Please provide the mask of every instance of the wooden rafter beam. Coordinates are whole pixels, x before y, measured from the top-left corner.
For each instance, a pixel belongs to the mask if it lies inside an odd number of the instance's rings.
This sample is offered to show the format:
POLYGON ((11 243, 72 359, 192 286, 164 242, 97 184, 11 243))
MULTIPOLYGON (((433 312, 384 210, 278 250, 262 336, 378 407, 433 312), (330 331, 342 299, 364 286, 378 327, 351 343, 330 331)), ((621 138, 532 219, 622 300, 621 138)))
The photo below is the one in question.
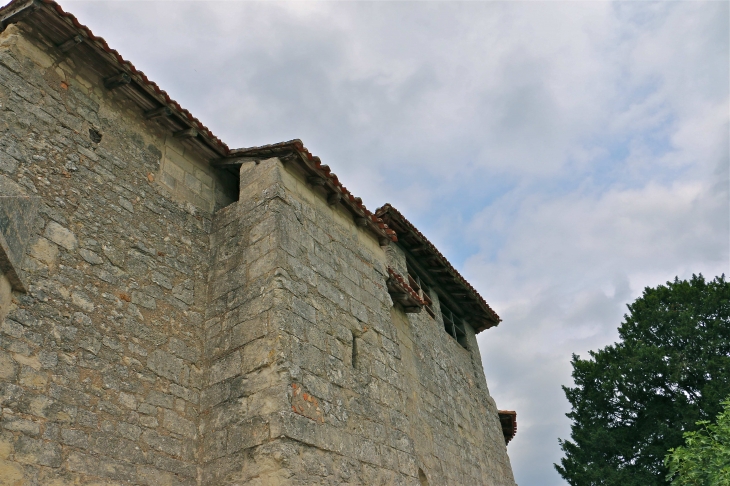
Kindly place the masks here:
POLYGON ((188 128, 176 132, 172 135, 176 138, 181 139, 187 139, 196 138, 199 132, 194 128, 188 128))
POLYGON ((12 7, 5 10, 0 18, 0 32, 4 31, 7 26, 21 20, 28 15, 40 9, 42 3, 38 0, 28 0, 25 2, 19 3, 12 7))
POLYGON ((69 51, 84 41, 83 37, 80 35, 76 35, 64 42, 58 45, 58 49, 64 52, 69 51))
POLYGON ((260 157, 233 157, 229 158, 222 158, 212 162, 211 165, 218 168, 236 167, 249 162, 258 162, 263 159, 260 157))
POLYGON ((327 201, 328 205, 334 205, 338 203, 342 200, 342 194, 338 192, 334 192, 328 195, 327 201))
POLYGON ((168 117, 172 115, 172 110, 166 106, 146 111, 144 116, 147 120, 162 117, 168 117))
POLYGON ((131 83, 131 78, 126 72, 122 72, 118 74, 104 79, 104 85, 108 90, 112 90, 117 88, 131 83))

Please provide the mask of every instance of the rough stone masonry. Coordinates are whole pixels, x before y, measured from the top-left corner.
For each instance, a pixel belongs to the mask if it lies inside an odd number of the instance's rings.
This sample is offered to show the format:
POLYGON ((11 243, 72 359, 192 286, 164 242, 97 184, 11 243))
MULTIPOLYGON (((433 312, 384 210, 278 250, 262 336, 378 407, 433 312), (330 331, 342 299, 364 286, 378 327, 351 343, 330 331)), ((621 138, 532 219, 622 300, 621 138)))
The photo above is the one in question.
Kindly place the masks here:
POLYGON ((400 212, 388 205, 372 214, 299 140, 245 149, 229 149, 186 110, 52 0, 16 0, 0 10, 0 407, 0 485, 309 485, 330 484, 401 485, 515 485, 505 444, 514 434, 514 412, 499 413, 488 391, 475 334, 499 323, 499 317, 433 246, 400 212))

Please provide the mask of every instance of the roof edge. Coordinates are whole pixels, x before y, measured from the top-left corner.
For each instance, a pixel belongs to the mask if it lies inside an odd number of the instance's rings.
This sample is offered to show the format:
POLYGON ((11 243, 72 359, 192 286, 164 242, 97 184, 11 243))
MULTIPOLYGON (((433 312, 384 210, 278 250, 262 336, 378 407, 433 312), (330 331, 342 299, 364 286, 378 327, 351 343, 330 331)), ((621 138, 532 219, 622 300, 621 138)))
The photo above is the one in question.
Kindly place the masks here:
POLYGON ((259 158, 279 157, 283 162, 295 161, 304 171, 307 177, 307 182, 314 186, 322 187, 327 195, 328 205, 342 204, 351 213, 357 225, 364 228, 377 237, 381 246, 387 245, 390 241, 397 241, 397 234, 384 221, 372 212, 363 204, 362 199, 353 195, 340 181, 338 177, 327 165, 322 163, 319 157, 315 156, 305 147, 300 139, 261 146, 235 149, 230 151, 228 156, 216 163, 220 165, 236 165, 244 161, 259 158))
POLYGON ((117 76, 128 75, 127 84, 144 92, 125 92, 144 112, 147 117, 165 114, 161 118, 170 120, 165 128, 184 132, 201 147, 212 165, 229 164, 237 157, 250 157, 266 154, 294 154, 307 174, 319 180, 317 185, 324 186, 335 204, 341 202, 353 216, 356 224, 367 229, 378 238, 380 245, 386 245, 390 241, 397 241, 397 234, 379 218, 365 207, 361 198, 354 196, 340 181, 327 165, 322 164, 320 159, 310 153, 299 139, 256 147, 231 149, 196 118, 130 62, 126 60, 101 37, 96 36, 72 14, 65 11, 55 0, 14 0, 0 8, 0 32, 4 31, 7 26, 22 20, 33 26, 49 27, 47 23, 52 22, 57 37, 63 33, 66 37, 54 39, 40 29, 40 33, 62 50, 64 45, 86 44, 96 50, 99 58, 108 65, 107 71, 117 76))
MULTIPOLYGON (((453 280, 463 288, 469 300, 479 308, 482 312, 482 325, 474 329, 477 333, 497 325, 501 322, 501 319, 495 311, 491 308, 480 294, 476 290, 451 264, 446 258, 415 226, 396 209, 391 204, 387 203, 376 210, 375 214, 392 227, 394 226, 391 222, 401 225, 419 240, 421 247, 427 254, 426 259, 430 259, 438 264, 436 265, 444 270, 453 280)), ((404 235, 400 235, 399 242, 408 248, 403 238, 404 235)), ((398 233, 397 228, 392 228, 398 233)))
MULTIPOLYGON (((39 12, 51 13, 60 21, 58 25, 65 29, 74 31, 80 38, 76 43, 84 43, 96 48, 107 55, 102 58, 121 73, 125 73, 161 105, 171 110, 186 125, 197 130, 197 134, 203 137, 213 149, 218 151, 220 155, 227 155, 230 150, 228 146, 212 133, 200 120, 193 116, 191 112, 184 108, 129 61, 123 58, 119 52, 111 48, 103 38, 95 35, 88 27, 80 23, 74 15, 65 11, 55 0, 13 0, 0 9, 0 32, 4 31, 8 25, 22 21, 32 25, 36 22, 43 23, 44 19, 40 16, 39 12)), ((55 42, 60 49, 60 44, 55 42)), ((55 39, 49 39, 52 43, 55 39)))

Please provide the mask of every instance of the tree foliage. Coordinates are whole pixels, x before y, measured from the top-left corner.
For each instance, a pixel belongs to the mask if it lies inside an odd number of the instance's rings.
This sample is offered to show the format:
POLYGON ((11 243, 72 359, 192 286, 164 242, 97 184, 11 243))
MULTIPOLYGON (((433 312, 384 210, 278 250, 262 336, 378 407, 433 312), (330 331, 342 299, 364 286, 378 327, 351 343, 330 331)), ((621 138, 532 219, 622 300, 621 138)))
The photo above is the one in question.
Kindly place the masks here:
POLYGON ((671 480, 672 486, 730 486, 730 396, 723 402, 724 411, 719 415, 715 424, 705 421, 698 422, 699 430, 684 433, 685 445, 670 450, 665 459, 665 465, 670 469, 666 479, 671 480))
POLYGON ((712 419, 719 413, 721 400, 730 393, 730 284, 723 276, 707 282, 700 274, 687 281, 678 280, 653 288, 646 288, 642 296, 628 306, 629 311, 619 329, 620 341, 591 354, 586 360, 574 355, 572 361, 575 387, 562 387, 573 409, 567 415, 572 421, 570 440, 559 440, 565 455, 555 469, 573 486, 599 485, 646 486, 669 484, 666 478, 668 472, 663 460, 668 450, 682 445, 684 432, 696 430, 698 421, 712 419))

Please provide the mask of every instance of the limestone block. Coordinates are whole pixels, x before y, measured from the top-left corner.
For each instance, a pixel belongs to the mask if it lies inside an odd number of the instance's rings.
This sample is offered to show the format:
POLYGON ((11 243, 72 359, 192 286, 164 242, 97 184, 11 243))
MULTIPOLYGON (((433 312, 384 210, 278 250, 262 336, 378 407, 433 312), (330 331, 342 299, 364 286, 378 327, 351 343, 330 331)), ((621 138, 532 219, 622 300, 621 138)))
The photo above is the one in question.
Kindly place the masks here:
POLYGON ((118 461, 105 457, 101 457, 76 451, 71 451, 66 462, 66 467, 71 471, 93 476, 107 478, 119 481, 135 481, 137 477, 135 467, 128 463, 118 461))
POLYGON ((142 441, 154 449, 168 454, 174 456, 181 456, 183 448, 180 441, 170 436, 160 434, 153 430, 148 429, 143 432, 141 437, 142 441))
POLYGON ((25 476, 21 465, 4 459, 0 459, 0 486, 18 486, 24 484, 24 480, 25 476))
POLYGON ((169 431, 182 436, 193 439, 197 436, 197 427, 195 423, 182 417, 176 413, 167 409, 163 409, 163 421, 162 426, 169 431))
POLYGON ((185 384, 189 375, 189 369, 184 365, 184 361, 180 358, 159 349, 155 349, 149 356, 147 360, 147 367, 158 375, 180 384, 185 384))
POLYGON ((0 351, 0 381, 7 382, 13 382, 18 371, 18 366, 14 360, 12 359, 11 355, 3 351, 0 351))
POLYGON ((244 421, 239 424, 230 427, 228 435, 228 439, 226 453, 231 454, 235 453, 243 449, 245 449, 259 445, 269 439, 269 424, 264 418, 256 417, 244 421))
POLYGON ((44 236, 49 240, 64 248, 68 251, 74 251, 78 246, 78 241, 74 233, 68 229, 62 226, 54 221, 50 221, 46 226, 44 236))
MULTIPOLYGON (((6 273, 0 276, 0 322, 4 321, 5 317, 12 307, 12 285, 9 277, 6 273)), ((2 368, 2 361, 0 361, 0 377, 3 373, 2 368)))
POLYGON ((49 266, 53 266, 56 264, 59 254, 59 250, 57 246, 53 244, 47 239, 41 236, 30 248, 30 255, 49 266))
POLYGON ((61 451, 60 447, 56 444, 37 439, 33 439, 26 436, 20 436, 15 445, 15 453, 14 457, 16 461, 25 464, 29 464, 47 466, 56 468, 60 466, 62 462, 61 451))
POLYGON ((231 377, 235 376, 241 373, 241 356, 239 351, 236 351, 218 360, 211 366, 209 382, 212 385, 231 377))

